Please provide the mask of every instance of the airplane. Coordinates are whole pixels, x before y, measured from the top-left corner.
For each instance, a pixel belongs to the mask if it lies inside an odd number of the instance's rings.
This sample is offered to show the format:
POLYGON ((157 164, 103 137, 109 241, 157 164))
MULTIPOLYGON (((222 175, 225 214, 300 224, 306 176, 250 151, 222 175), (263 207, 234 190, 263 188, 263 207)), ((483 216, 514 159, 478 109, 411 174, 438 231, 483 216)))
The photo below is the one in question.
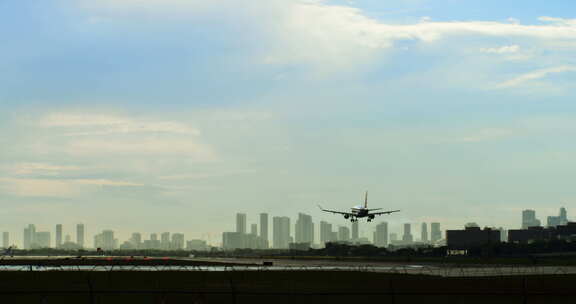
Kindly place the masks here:
POLYGON ((346 212, 331 210, 323 209, 319 204, 318 207, 323 211, 328 212, 336 214, 342 214, 345 219, 349 219, 353 222, 358 221, 358 218, 362 218, 367 217, 367 221, 370 222, 373 220, 376 215, 380 215, 389 214, 400 211, 401 210, 384 211, 371 213, 371 211, 380 210, 383 208, 368 209, 367 204, 368 190, 365 194, 364 206, 360 205, 351 208, 351 212, 346 212))

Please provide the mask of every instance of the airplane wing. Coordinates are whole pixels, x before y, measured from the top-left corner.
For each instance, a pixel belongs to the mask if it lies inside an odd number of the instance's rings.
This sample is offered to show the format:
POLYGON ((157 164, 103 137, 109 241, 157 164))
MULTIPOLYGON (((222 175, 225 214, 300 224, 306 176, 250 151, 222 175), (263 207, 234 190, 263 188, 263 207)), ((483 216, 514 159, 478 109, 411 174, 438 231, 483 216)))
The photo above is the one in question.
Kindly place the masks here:
POLYGON ((401 210, 394 210, 390 211, 386 211, 380 212, 370 213, 370 215, 379 215, 390 214, 395 212, 399 212, 401 210))
POLYGON ((347 215, 352 216, 352 214, 348 212, 346 212, 331 210, 324 209, 319 205, 317 206, 323 211, 332 213, 337 214, 347 215))

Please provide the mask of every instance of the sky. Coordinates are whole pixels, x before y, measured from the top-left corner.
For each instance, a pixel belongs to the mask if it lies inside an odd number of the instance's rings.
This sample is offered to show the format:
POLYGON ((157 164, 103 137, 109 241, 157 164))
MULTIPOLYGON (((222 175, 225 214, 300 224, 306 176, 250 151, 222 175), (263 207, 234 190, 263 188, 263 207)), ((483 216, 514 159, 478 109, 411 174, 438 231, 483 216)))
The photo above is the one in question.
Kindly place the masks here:
MULTIPOLYGON (((569 215, 576 198, 573 182, 576 170, 575 116, 576 44, 576 4, 568 1, 374 0, 73 0, 29 1, 0 1, 0 71, 0 231, 11 231, 14 242, 19 244, 25 224, 35 223, 38 230, 51 230, 60 222, 74 238, 73 225, 85 222, 89 238, 104 229, 114 229, 122 241, 132 232, 182 232, 189 238, 204 238, 217 245, 223 231, 233 231, 236 211, 248 213, 248 223, 255 223, 259 212, 295 218, 300 211, 337 225, 350 225, 343 218, 319 212, 316 205, 343 211, 360 202, 364 191, 369 190, 369 206, 403 210, 399 213, 376 219, 388 221, 392 232, 400 232, 402 223, 441 222, 443 230, 459 228, 471 221, 483 226, 519 228, 522 209, 534 209, 541 221, 565 205, 569 215)), ((361 225, 361 231, 369 237, 375 223, 361 225)))

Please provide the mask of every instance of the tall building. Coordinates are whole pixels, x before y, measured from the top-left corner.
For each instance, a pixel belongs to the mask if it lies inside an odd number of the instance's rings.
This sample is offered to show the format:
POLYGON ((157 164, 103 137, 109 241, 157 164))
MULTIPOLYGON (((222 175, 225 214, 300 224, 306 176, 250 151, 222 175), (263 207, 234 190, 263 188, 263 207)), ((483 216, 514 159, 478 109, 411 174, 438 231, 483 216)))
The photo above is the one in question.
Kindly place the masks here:
POLYGON ((320 245, 324 245, 329 242, 334 241, 332 238, 332 224, 328 223, 324 221, 320 221, 320 245))
POLYGON ((273 248, 280 249, 287 249, 291 243, 290 222, 290 217, 272 217, 273 225, 273 248))
POLYGON ((404 233, 402 239, 403 242, 406 243, 412 243, 413 241, 413 237, 411 233, 411 224, 407 223, 405 223, 404 226, 404 233))
POLYGON ((63 233, 62 228, 62 224, 57 224, 56 227, 56 240, 55 238, 56 243, 56 245, 55 243, 56 248, 60 248, 62 246, 63 242, 62 243, 63 239, 62 240, 63 233))
POLYGON ((299 213, 298 218, 295 225, 295 243, 307 243, 311 245, 314 244, 314 224, 310 215, 299 213))
POLYGON ((376 226, 376 229, 374 233, 373 241, 375 246, 382 247, 386 247, 388 244, 388 223, 386 222, 382 222, 376 226))
POLYGON ((113 250, 117 248, 117 241, 114 237, 114 232, 111 230, 104 230, 102 233, 98 234, 94 237, 94 244, 96 248, 100 248, 104 250, 113 250))
POLYGON ((245 241, 244 234, 243 234, 239 232, 224 232, 222 236, 222 246, 224 250, 232 250, 241 248, 245 248, 244 239, 245 241))
POLYGON ((134 234, 133 232, 129 242, 137 249, 141 248, 142 242, 142 237, 141 233, 135 232, 134 234))
POLYGON ((562 225, 566 225, 568 222, 566 209, 564 207, 560 208, 559 216, 548 216, 547 219, 547 226, 550 227, 554 227, 562 225))
POLYGON ((245 234, 247 230, 246 231, 247 226, 246 221, 246 214, 242 213, 237 213, 236 216, 236 232, 243 234, 245 234))
POLYGON ((144 240, 142 243, 142 247, 140 248, 147 249, 161 249, 161 244, 159 240, 158 241, 158 237, 157 233, 151 233, 150 235, 150 239, 148 240, 144 240))
POLYGON ((29 224, 24 230, 23 241, 24 249, 31 249, 35 246, 36 242, 35 238, 36 236, 36 229, 35 225, 31 224, 29 224))
POLYGON ((442 234, 440 228, 440 223, 436 222, 432 223, 431 224, 431 240, 433 243, 437 242, 442 239, 442 234))
POLYGON ((77 224, 76 228, 77 238, 77 242, 76 240, 77 245, 81 248, 84 248, 85 244, 85 229, 84 224, 77 224))
POLYGON ((261 213, 260 216, 260 237, 268 244, 269 239, 268 224, 268 214, 266 213, 261 213))
POLYGON ((536 212, 533 210, 528 209, 522 211, 522 229, 526 229, 529 227, 541 226, 541 221, 536 218, 536 212))
POLYGON ((35 241, 36 242, 32 245, 33 247, 34 248, 50 248, 51 246, 51 239, 50 232, 36 232, 35 241))
POLYGON ((344 227, 342 226, 338 228, 338 241, 340 241, 349 242, 351 238, 350 234, 350 230, 348 227, 344 227))
POLYGON ((161 243, 161 249, 166 250, 170 250, 171 248, 170 236, 170 232, 165 232, 161 234, 160 245, 161 243))
POLYGON ((199 251, 208 251, 209 249, 209 247, 206 241, 204 240, 199 240, 195 239, 197 240, 190 240, 186 242, 186 250, 199 251))
POLYGON ((422 223, 421 228, 421 242, 426 243, 428 243, 428 227, 426 223, 422 223))
POLYGON ((3 248, 9 248, 10 246, 9 232, 3 232, 3 248))
POLYGON ((257 228, 257 224, 251 224, 251 231, 250 229, 251 233, 250 234, 254 236, 257 236, 258 235, 257 228))
POLYGON ((176 250, 183 250, 185 245, 185 239, 184 234, 180 233, 176 233, 172 234, 172 244, 171 249, 176 250))
POLYGON ((352 235, 351 237, 353 242, 359 239, 359 226, 358 221, 353 221, 351 225, 352 235))

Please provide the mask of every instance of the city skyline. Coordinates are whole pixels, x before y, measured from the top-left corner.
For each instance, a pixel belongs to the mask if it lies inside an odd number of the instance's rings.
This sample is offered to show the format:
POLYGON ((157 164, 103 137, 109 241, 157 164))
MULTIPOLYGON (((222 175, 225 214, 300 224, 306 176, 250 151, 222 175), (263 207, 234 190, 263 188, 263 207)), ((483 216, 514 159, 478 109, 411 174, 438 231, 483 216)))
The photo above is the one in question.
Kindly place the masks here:
MULTIPOLYGON (((60 248, 58 239, 63 248, 71 249, 99 247, 109 249, 137 249, 140 243, 145 245, 141 248, 166 250, 173 249, 182 249, 186 248, 187 241, 200 241, 205 242, 205 246, 226 247, 226 240, 235 246, 245 246, 242 239, 243 235, 250 237, 250 243, 253 248, 289 248, 290 243, 299 244, 306 243, 316 246, 322 246, 328 242, 339 241, 363 243, 369 243, 379 246, 390 244, 400 246, 414 244, 436 244, 444 238, 443 231, 451 229, 442 227, 440 222, 404 223, 396 228, 387 221, 379 221, 374 224, 364 223, 361 227, 358 222, 331 223, 321 220, 316 222, 310 214, 298 213, 296 222, 285 216, 272 216, 272 230, 268 229, 268 213, 257 214, 251 223, 246 213, 236 213, 233 232, 223 232, 220 239, 194 238, 180 232, 153 232, 149 233, 131 232, 130 238, 115 236, 115 229, 106 229, 88 236, 82 223, 75 225, 76 236, 66 232, 71 229, 64 230, 62 224, 55 224, 54 230, 40 231, 35 224, 30 224, 25 227, 21 247, 9 231, 3 232, 2 244, 6 247, 5 236, 9 239, 9 245, 27 249, 42 247, 60 248), (420 231, 415 231, 412 227, 420 225, 420 231), (86 238, 92 237, 94 242, 85 242, 86 238), (247 230, 248 223, 252 229, 247 230), (132 248, 130 244, 137 246, 132 248)), ((534 226, 551 227, 569 224, 567 209, 561 206, 557 216, 548 216, 547 224, 543 225, 537 220, 535 211, 530 209, 522 210, 518 225, 506 227, 482 226, 489 228, 499 230, 502 239, 506 239, 507 230, 527 229, 534 226)), ((480 227, 476 222, 469 222, 458 227, 480 227)))

